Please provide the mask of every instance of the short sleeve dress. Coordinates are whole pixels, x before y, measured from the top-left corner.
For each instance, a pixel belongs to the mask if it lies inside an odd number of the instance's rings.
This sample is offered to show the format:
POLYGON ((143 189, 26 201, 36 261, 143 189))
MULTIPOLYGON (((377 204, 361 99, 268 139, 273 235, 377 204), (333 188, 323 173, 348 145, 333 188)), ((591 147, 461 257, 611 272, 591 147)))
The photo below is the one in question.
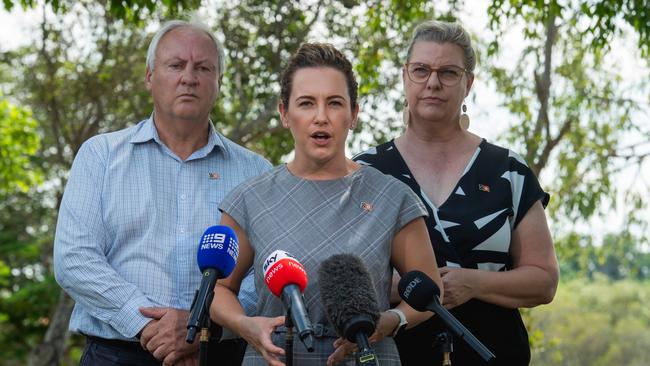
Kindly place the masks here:
MULTIPOLYGON (((285 314, 281 300, 273 295, 266 287, 263 276, 262 263, 274 250, 284 250, 293 255, 303 266, 307 272, 309 283, 304 293, 305 304, 312 322, 331 328, 323 309, 318 291, 318 269, 321 262, 334 254, 347 253, 359 256, 369 272, 374 285, 380 311, 388 310, 392 270, 390 260, 392 240, 401 228, 413 220, 427 215, 426 209, 418 197, 403 183, 372 168, 363 166, 350 174, 339 179, 318 181, 302 179, 293 175, 284 164, 269 172, 246 182, 233 190, 220 205, 220 209, 231 216, 246 233, 254 251, 255 286, 259 297, 257 306, 259 315, 273 317, 285 314)), ((324 365, 328 357, 334 350, 333 345, 336 335, 329 334, 315 339, 315 352, 308 353, 300 341, 295 339, 293 360, 296 365, 324 365)), ((393 338, 386 338, 374 346, 380 365, 401 365, 393 338)), ((263 358, 250 346, 246 352, 243 365, 265 365, 263 358)), ((284 333, 276 332, 272 337, 275 345, 284 346, 284 333)), ((354 364, 354 360, 350 357, 344 364, 354 364)))
MULTIPOLYGON (((545 207, 550 196, 542 190, 535 175, 520 156, 510 150, 494 145, 482 140, 453 191, 446 201, 437 208, 420 187, 396 147, 393 140, 359 154, 353 158, 358 163, 371 166, 406 183, 423 201, 429 214, 426 222, 439 267, 443 266, 469 268, 493 271, 506 271, 512 268, 511 258, 509 252, 512 232, 535 202, 541 200, 545 207)), ((527 365, 530 361, 530 351, 527 332, 517 309, 508 309, 474 299, 452 310, 453 315, 495 354, 499 365, 527 365)), ((442 323, 436 316, 409 331, 402 332, 396 339, 403 365, 421 365, 424 359, 427 364, 440 364, 441 356, 438 351, 432 348, 435 337, 445 329, 442 323)), ((479 356, 461 340, 455 340, 451 363, 456 366, 484 364, 479 356)))

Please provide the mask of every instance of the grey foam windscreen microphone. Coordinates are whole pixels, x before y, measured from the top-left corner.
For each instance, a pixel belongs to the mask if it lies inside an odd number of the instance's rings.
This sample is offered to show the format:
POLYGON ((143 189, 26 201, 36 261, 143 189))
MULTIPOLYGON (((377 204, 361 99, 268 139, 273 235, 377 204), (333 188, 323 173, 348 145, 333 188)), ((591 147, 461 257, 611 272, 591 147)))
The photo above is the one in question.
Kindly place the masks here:
POLYGON ((318 271, 318 280, 320 293, 323 305, 328 318, 339 336, 343 337, 352 342, 357 343, 359 350, 357 354, 357 365, 377 365, 376 357, 369 344, 368 337, 374 333, 379 317, 379 311, 373 284, 369 273, 359 257, 349 254, 337 254, 323 261, 318 271))

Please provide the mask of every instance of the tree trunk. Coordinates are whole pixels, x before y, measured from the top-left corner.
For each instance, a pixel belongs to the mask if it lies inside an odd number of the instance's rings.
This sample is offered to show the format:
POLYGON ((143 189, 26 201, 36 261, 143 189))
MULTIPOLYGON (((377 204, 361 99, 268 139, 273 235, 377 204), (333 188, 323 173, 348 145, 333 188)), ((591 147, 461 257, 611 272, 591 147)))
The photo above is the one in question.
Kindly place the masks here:
POLYGON ((59 296, 59 301, 50 323, 44 339, 41 344, 36 347, 28 358, 28 366, 54 366, 58 365, 65 348, 70 335, 68 328, 69 321, 74 304, 74 300, 67 295, 62 289, 59 296))

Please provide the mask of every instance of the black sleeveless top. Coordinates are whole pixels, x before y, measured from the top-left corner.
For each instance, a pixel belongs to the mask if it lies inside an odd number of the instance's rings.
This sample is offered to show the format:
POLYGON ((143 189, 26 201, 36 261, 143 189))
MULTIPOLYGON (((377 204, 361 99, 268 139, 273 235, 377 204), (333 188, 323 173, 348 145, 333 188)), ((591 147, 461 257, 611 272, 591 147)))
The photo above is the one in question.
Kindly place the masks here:
MULTIPOLYGON (((483 140, 480 144, 450 196, 439 207, 435 206, 420 187, 392 141, 383 144, 359 154, 353 158, 358 163, 371 166, 404 182, 422 199, 430 216, 425 219, 436 257, 438 266, 459 267, 495 271, 505 271, 513 268, 509 252, 511 233, 536 201, 541 200, 545 207, 550 196, 542 190, 537 179, 524 160, 517 154, 483 140)), ((474 299, 451 310, 452 314, 495 354, 499 365, 527 365, 530 361, 530 351, 527 332, 518 310, 505 308, 474 299)), ((400 334, 396 339, 403 365, 441 365, 441 353, 432 347, 437 335, 446 329, 438 317, 435 316, 420 325, 400 334)), ((485 364, 481 358, 463 341, 459 339, 453 342, 452 365, 456 366, 485 364)))

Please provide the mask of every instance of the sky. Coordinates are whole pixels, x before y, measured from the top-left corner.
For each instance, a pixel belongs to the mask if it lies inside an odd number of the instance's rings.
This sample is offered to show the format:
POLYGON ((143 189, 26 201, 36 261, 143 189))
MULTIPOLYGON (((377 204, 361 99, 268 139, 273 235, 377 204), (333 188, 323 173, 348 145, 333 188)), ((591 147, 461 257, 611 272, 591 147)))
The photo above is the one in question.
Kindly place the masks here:
MULTIPOLYGON (((479 62, 472 92, 467 104, 471 122, 470 131, 493 142, 516 121, 504 108, 500 107, 501 99, 498 94, 481 75, 481 66, 479 62)), ((42 17, 42 9, 34 9, 26 12, 19 8, 9 13, 0 9, 0 51, 6 51, 28 43, 32 38, 33 28, 42 17)), ((636 49, 635 39, 629 36, 623 39, 617 39, 612 45, 613 51, 608 59, 611 67, 619 70, 624 82, 634 83, 641 76, 649 77, 650 69, 648 63, 640 58, 636 49)), ((578 224, 576 229, 596 236, 596 243, 606 231, 614 231, 621 226, 624 220, 622 195, 618 195, 617 206, 606 208, 607 215, 595 217, 587 222, 578 224)), ((617 185, 638 191, 650 202, 650 158, 648 158, 641 167, 634 166, 623 170, 613 178, 617 185)), ((458 16, 471 33, 484 35, 487 28, 487 8, 488 2, 480 0, 466 0, 466 11, 458 16)), ((517 56, 525 44, 521 30, 514 29, 508 32, 502 42, 507 45, 499 60, 505 67, 512 66, 517 62, 517 56)), ((650 100, 648 92, 631 88, 627 97, 641 102, 645 110, 632 117, 641 121, 647 121, 646 128, 650 131, 650 100)), ((639 152, 650 153, 650 141, 643 141, 639 152)), ((626 144, 632 144, 640 141, 639 136, 631 135, 626 137, 626 144)), ((650 208, 646 207, 642 215, 650 222, 650 208)), ((553 176, 543 174, 540 178, 542 185, 553 176)))

